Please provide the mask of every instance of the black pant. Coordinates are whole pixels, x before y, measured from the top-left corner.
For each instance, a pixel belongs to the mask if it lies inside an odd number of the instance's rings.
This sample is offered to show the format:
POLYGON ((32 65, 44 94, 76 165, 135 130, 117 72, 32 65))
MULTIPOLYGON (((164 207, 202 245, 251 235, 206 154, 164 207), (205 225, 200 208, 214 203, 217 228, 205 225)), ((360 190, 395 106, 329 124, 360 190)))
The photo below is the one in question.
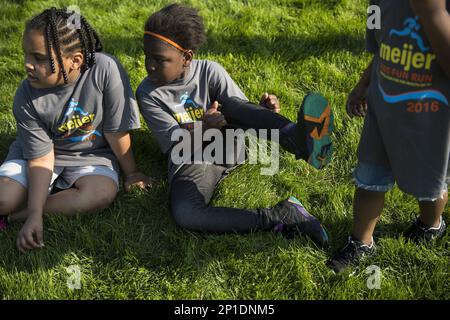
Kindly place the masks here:
POLYGON ((223 102, 219 110, 225 117, 225 118, 230 125, 244 129, 254 128, 255 129, 280 129, 291 123, 291 121, 280 115, 273 112, 267 108, 250 103, 235 97, 232 97, 223 102))
MULTIPOLYGON (((226 167, 221 165, 203 163, 201 164, 186 164, 177 172, 172 181, 170 192, 170 202, 172 215, 179 226, 192 231, 215 232, 246 232, 256 230, 264 230, 272 228, 276 222, 272 218, 272 209, 263 209, 249 210, 221 207, 213 207, 208 205, 219 182, 225 177, 228 172, 226 167)), ((229 124, 233 127, 245 129, 280 129, 287 125, 290 121, 266 108, 249 103, 236 98, 231 98, 223 103, 220 110, 229 124)))

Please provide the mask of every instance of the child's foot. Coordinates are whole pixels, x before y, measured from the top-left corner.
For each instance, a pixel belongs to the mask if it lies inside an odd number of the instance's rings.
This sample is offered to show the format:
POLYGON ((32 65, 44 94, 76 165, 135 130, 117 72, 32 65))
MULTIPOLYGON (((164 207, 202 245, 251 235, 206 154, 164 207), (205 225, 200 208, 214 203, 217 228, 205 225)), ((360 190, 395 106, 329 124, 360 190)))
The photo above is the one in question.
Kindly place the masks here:
POLYGON ((333 151, 332 147, 332 143, 330 135, 334 128, 334 117, 327 100, 322 95, 315 93, 307 95, 304 99, 301 107, 298 113, 298 123, 299 127, 304 127, 307 147, 307 152, 305 159, 309 164, 318 169, 320 169, 327 165, 331 160, 333 151))
POLYGON ((375 245, 373 240, 370 246, 363 243, 354 239, 350 235, 347 245, 329 261, 329 265, 335 273, 340 273, 351 267, 357 267, 362 261, 364 259, 375 254, 375 245))
POLYGON ((298 113, 297 124, 292 123, 281 130, 283 147, 295 155, 297 159, 303 159, 315 168, 320 169, 327 165, 331 160, 333 151, 331 138, 330 135, 334 128, 334 117, 330 107, 326 99, 321 95, 317 93, 309 93, 304 99, 298 113))
POLYGON ((445 233, 446 229, 446 225, 444 220, 441 215, 440 221, 440 225, 437 227, 430 227, 421 222, 419 218, 416 218, 412 225, 408 228, 404 234, 404 237, 409 240, 417 243, 420 242, 425 242, 430 241, 434 239, 438 239, 443 237, 445 233))
POLYGON ((292 196, 275 206, 273 210, 276 215, 278 215, 280 222, 274 227, 274 231, 280 233, 287 238, 293 238, 296 234, 305 235, 307 236, 320 247, 328 247, 328 236, 325 230, 317 218, 308 213, 299 200, 292 196))
POLYGON ((9 221, 8 216, 6 216, 2 215, 1 217, 0 215, 0 232, 6 230, 9 226, 9 221))

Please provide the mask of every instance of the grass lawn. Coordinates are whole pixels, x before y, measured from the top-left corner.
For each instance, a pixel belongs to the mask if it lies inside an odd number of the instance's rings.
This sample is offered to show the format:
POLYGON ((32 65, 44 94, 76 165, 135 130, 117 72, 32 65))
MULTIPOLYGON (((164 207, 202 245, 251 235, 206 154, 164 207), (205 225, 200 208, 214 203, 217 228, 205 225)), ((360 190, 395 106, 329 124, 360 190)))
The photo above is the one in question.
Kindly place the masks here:
MULTIPOLYGON (((435 245, 418 246, 407 243, 399 236, 419 211, 415 200, 396 189, 388 194, 385 210, 377 229, 379 255, 365 263, 361 272, 351 277, 333 275, 325 264, 328 257, 344 244, 351 228, 353 187, 351 172, 356 163, 356 150, 362 125, 362 120, 350 120, 343 111, 346 97, 369 62, 370 56, 364 51, 365 23, 367 0, 217 0, 211 1, 193 0, 184 2, 200 9, 207 28, 208 41, 197 57, 219 61, 250 98, 257 101, 264 91, 276 94, 282 103, 282 114, 293 119, 304 94, 309 91, 319 91, 329 99, 336 113, 335 158, 328 168, 319 172, 282 151, 279 174, 272 176, 260 176, 260 166, 246 164, 234 171, 219 187, 213 201, 214 205, 248 208, 270 207, 290 195, 298 196, 308 210, 319 217, 330 233, 332 247, 327 251, 320 250, 306 239, 287 240, 274 234, 261 232, 245 235, 208 235, 186 232, 176 227, 168 211, 168 185, 166 177, 166 162, 155 141, 145 126, 133 134, 134 147, 139 166, 144 172, 159 179, 160 183, 150 191, 127 194, 121 192, 113 205, 98 215, 69 219, 58 217, 45 218, 44 237, 46 246, 43 250, 20 255, 14 246, 20 225, 15 225, 0 235, 0 299, 330 299, 450 299, 449 235, 435 245), (369 290, 366 284, 369 275, 363 271, 368 265, 378 265, 382 270, 381 289, 369 290), (81 273, 81 290, 70 290, 66 283, 69 275, 66 268, 72 265, 79 266, 81 273)), ((82 13, 101 35, 106 51, 118 57, 129 73, 134 90, 145 75, 141 41, 144 22, 149 15, 169 2, 158 0, 126 0, 12 1, 0 0, 0 159, 4 159, 15 136, 15 122, 11 111, 15 90, 24 76, 21 38, 25 21, 49 6, 79 5, 82 13)), ((448 208, 444 215, 450 222, 448 208)))

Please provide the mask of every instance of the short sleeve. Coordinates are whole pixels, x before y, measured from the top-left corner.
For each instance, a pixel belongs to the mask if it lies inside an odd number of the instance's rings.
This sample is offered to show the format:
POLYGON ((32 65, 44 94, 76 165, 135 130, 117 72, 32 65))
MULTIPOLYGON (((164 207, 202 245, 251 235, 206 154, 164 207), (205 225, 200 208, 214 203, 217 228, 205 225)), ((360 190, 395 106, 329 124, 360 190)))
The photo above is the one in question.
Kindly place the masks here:
POLYGON ((122 132, 134 129, 140 128, 139 109, 127 74, 123 67, 114 59, 110 57, 108 65, 109 72, 106 81, 106 85, 103 90, 104 98, 104 113, 103 132, 122 132))
POLYGON ((244 100, 248 101, 248 99, 242 91, 237 85, 227 72, 219 63, 210 61, 208 67, 208 73, 210 88, 210 96, 214 102, 215 99, 220 103, 222 103, 229 98, 233 97, 237 97, 244 100))
POLYGON ((162 152, 166 154, 170 151, 175 142, 171 140, 172 132, 180 127, 177 121, 167 112, 161 108, 162 103, 158 103, 155 98, 144 92, 138 89, 136 95, 141 113, 153 135, 156 139, 162 152))
POLYGON ((23 88, 21 86, 16 93, 14 100, 13 111, 16 122, 17 130, 17 139, 22 147, 23 157, 27 160, 33 160, 44 156, 51 152, 53 148, 52 134, 49 129, 40 119, 34 107, 31 103, 26 101, 23 88))

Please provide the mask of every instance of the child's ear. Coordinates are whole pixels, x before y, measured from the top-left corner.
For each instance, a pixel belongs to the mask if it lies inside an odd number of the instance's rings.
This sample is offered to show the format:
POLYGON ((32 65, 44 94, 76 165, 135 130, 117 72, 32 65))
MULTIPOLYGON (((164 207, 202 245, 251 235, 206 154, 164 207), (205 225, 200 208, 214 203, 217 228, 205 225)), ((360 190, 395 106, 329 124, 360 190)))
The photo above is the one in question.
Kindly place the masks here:
POLYGON ((71 58, 71 69, 74 70, 79 70, 83 64, 84 60, 84 57, 82 53, 80 52, 76 52, 78 53, 74 53, 71 58))
POLYGON ((192 50, 188 50, 184 52, 184 62, 183 66, 185 67, 189 67, 194 57, 194 52, 192 50))

